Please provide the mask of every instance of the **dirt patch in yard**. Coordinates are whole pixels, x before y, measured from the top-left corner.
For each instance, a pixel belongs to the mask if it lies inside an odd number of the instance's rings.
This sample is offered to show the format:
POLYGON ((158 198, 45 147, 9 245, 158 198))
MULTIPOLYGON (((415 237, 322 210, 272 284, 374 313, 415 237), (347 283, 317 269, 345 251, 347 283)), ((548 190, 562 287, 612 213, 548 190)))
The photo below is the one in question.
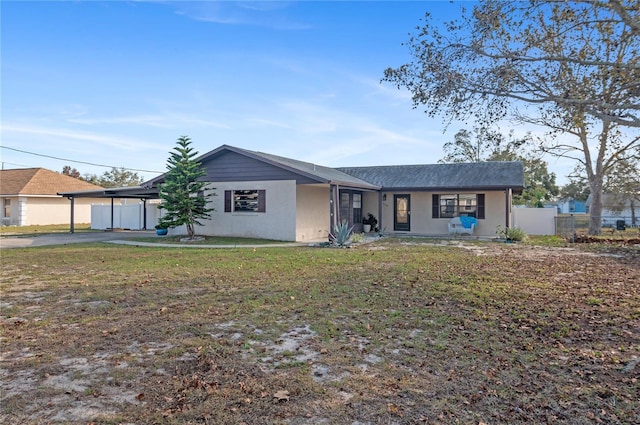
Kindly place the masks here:
POLYGON ((640 273, 637 247, 585 251, 577 248, 549 248, 492 243, 406 242, 387 239, 346 250, 299 248, 259 250, 183 250, 116 246, 13 251, 3 257, 0 312, 2 355, 0 359, 0 421, 10 424, 71 423, 206 424, 416 424, 640 423, 640 273))

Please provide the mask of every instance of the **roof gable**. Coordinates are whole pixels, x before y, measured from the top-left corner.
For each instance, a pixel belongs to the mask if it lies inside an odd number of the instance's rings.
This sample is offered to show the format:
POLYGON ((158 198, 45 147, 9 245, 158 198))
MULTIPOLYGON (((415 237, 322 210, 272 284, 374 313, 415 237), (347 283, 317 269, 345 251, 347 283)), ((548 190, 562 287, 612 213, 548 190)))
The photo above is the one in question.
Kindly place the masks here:
MULTIPOLYGON (((276 180, 295 180, 298 184, 327 183, 370 189, 377 189, 376 186, 351 175, 342 172, 336 169, 265 153, 243 149, 227 145, 223 145, 197 158, 207 173, 206 181, 253 181, 276 180)), ((164 174, 142 184, 143 187, 150 187, 164 181, 164 174)))
POLYGON ((42 168, 29 168, 23 169, 0 170, 0 192, 3 196, 14 195, 57 195, 58 192, 102 189, 101 187, 69 176, 42 168))

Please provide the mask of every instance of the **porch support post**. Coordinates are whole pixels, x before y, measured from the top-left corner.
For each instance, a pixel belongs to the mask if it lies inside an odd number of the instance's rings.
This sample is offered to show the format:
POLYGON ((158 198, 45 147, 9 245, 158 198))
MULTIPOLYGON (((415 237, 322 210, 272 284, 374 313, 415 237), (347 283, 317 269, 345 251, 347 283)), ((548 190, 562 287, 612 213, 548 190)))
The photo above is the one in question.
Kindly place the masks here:
POLYGON ((512 193, 512 189, 508 187, 505 191, 505 227, 510 229, 512 220, 511 219, 511 207, 512 193))
POLYGON ((72 196, 68 197, 68 198, 70 201, 70 233, 74 233, 74 199, 76 199, 72 196))
POLYGON ((382 232, 383 228, 382 211, 382 191, 378 191, 377 193, 378 199, 378 216, 377 214, 378 220, 378 226, 379 232, 382 232))
POLYGON ((112 231, 114 228, 114 199, 115 198, 111 197, 111 223, 110 227, 112 231))
POLYGON ((331 184, 330 187, 330 206, 329 204, 330 210, 330 234, 334 235, 335 231, 335 219, 336 221, 335 213, 336 197, 335 192, 336 194, 336 185, 331 184))
POLYGON ((146 199, 143 198, 142 200, 143 204, 143 230, 147 230, 147 204, 146 199))
POLYGON ((335 193, 334 194, 334 211, 335 223, 336 227, 340 224, 343 218, 341 215, 340 208, 340 192, 339 185, 335 185, 334 188, 335 193))

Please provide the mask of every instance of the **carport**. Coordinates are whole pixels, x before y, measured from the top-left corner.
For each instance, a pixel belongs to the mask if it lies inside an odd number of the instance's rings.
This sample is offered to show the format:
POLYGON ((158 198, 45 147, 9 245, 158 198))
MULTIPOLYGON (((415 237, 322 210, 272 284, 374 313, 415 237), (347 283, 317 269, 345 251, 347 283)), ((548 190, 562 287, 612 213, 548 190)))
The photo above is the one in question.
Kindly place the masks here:
POLYGON ((70 200, 70 233, 74 233, 74 204, 76 198, 107 198, 111 199, 111 229, 113 229, 114 217, 114 199, 137 199, 142 201, 144 210, 143 219, 143 229, 147 230, 146 215, 147 201, 153 199, 159 199, 158 187, 145 188, 138 186, 114 188, 106 188, 102 190, 81 191, 73 192, 58 192, 58 195, 65 197, 70 200))

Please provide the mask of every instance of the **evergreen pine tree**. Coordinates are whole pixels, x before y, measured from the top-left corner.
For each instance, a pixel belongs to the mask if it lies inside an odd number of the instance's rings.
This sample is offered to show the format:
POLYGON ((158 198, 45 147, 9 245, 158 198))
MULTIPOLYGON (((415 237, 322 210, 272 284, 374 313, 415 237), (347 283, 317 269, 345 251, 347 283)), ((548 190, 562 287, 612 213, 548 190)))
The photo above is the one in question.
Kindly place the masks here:
POLYGON ((208 183, 200 179, 206 175, 201 163, 193 158, 198 154, 190 147, 191 141, 188 136, 181 136, 167 161, 167 167, 168 171, 165 175, 164 182, 159 185, 159 195, 162 202, 159 208, 165 212, 158 225, 168 228, 174 228, 185 224, 189 238, 193 239, 195 232, 195 224, 202 225, 201 220, 210 218, 213 208, 207 208, 208 199, 216 194, 211 192, 205 194, 205 188, 208 183))

